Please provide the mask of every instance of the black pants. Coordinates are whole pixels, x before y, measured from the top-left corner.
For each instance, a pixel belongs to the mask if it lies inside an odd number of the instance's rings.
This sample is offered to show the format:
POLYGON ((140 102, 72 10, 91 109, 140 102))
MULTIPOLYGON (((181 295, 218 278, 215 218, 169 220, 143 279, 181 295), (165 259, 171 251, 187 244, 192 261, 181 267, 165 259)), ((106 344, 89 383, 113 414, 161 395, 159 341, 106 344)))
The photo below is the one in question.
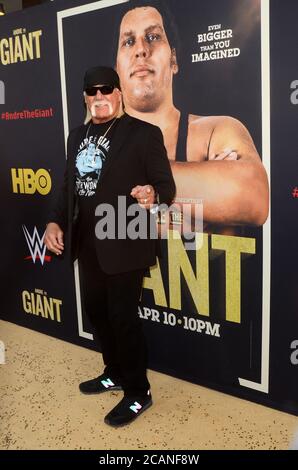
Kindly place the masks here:
POLYGON ((105 374, 116 381, 120 381, 126 396, 142 396, 146 394, 150 387, 146 374, 147 362, 146 346, 141 321, 138 316, 138 306, 145 269, 112 275, 103 272, 98 262, 93 241, 87 240, 80 242, 79 261, 82 293, 85 311, 95 331, 95 335, 99 341, 105 365, 105 374))

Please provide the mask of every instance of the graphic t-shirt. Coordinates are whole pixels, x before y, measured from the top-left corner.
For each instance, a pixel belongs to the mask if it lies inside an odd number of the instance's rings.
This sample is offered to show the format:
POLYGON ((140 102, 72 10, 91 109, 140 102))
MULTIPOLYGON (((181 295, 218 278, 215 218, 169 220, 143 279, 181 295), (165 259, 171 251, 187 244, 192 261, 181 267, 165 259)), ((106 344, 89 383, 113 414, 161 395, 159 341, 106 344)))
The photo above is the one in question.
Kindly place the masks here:
POLYGON ((91 122, 87 128, 86 134, 79 145, 75 162, 75 187, 79 213, 79 222, 81 235, 84 237, 94 236, 94 216, 95 208, 94 197, 99 180, 101 172, 107 160, 113 132, 117 123, 114 119, 102 124, 95 124, 91 122))

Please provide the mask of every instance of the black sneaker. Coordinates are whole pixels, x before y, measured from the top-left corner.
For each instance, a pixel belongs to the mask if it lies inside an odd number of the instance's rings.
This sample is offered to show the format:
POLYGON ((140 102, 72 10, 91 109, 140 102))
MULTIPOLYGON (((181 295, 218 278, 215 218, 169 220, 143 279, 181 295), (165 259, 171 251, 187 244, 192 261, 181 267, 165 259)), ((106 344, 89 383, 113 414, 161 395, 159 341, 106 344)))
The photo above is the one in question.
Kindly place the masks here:
POLYGON ((133 421, 142 413, 152 405, 152 398, 149 390, 147 396, 143 397, 124 397, 106 416, 104 420, 105 423, 111 426, 116 427, 127 425, 133 421))
POLYGON ((82 393, 87 394, 99 394, 107 391, 111 391, 122 390, 122 386, 120 384, 108 377, 104 374, 103 374, 98 377, 81 383, 79 384, 79 388, 82 393))

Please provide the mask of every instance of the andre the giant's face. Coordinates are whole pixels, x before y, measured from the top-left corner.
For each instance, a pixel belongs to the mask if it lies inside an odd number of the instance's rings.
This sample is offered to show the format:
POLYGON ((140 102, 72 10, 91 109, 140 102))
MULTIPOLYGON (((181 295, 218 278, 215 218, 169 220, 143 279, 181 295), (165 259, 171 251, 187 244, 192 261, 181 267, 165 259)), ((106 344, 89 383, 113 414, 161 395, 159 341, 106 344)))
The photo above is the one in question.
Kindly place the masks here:
POLYGON ((172 52, 165 32, 161 15, 155 8, 149 7, 141 7, 132 10, 125 14, 121 22, 118 47, 117 60, 117 70, 119 75, 125 104, 140 112, 153 112, 157 110, 160 104, 167 100, 172 102, 172 74, 177 72, 176 57, 172 52))

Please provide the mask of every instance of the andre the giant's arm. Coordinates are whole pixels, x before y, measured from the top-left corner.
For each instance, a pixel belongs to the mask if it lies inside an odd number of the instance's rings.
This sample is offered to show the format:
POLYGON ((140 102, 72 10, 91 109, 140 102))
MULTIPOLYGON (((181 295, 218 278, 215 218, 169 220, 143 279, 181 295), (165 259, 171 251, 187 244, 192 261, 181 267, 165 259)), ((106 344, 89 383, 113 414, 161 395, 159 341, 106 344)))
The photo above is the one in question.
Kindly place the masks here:
MULTIPOLYGON (((206 145, 206 160, 202 161, 175 162, 171 160, 171 165, 177 189, 176 197, 189 198, 203 198, 204 222, 217 224, 236 225, 248 224, 253 225, 262 225, 267 218, 269 194, 267 175, 250 135, 246 128, 238 120, 228 117, 210 117, 210 122, 207 122, 209 129, 209 149, 206 145), (221 159, 225 149, 230 149, 238 159, 221 159), (211 133, 209 126, 212 122, 211 133)), ((189 125, 189 135, 188 146, 196 145, 196 140, 202 138, 202 126, 197 124, 195 120, 189 125)))

